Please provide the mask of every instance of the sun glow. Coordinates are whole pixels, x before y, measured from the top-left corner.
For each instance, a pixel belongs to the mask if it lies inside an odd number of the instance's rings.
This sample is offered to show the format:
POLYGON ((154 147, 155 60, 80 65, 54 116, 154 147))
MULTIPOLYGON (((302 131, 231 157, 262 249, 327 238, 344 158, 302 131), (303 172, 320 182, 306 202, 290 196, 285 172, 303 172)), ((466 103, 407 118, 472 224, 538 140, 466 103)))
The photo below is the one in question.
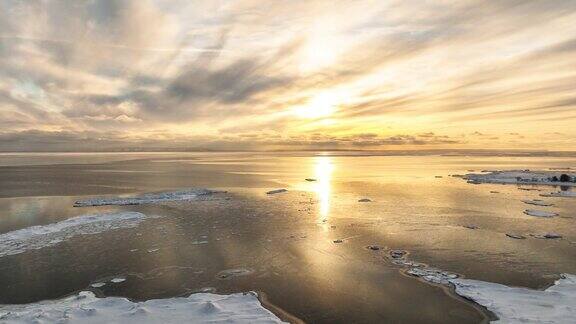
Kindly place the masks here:
POLYGON ((329 93, 321 93, 311 98, 308 103, 302 106, 297 107, 294 111, 296 115, 302 118, 309 119, 313 119, 326 118, 331 116, 335 113, 340 102, 339 97, 329 93))

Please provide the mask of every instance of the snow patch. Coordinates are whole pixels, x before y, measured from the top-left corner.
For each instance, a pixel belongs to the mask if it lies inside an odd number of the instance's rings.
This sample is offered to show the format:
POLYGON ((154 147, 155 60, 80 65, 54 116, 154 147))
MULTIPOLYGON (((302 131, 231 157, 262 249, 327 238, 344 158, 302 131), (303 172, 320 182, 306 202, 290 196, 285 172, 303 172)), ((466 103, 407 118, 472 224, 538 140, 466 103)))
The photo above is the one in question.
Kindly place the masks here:
POLYGON ((206 189, 188 189, 179 191, 154 193, 149 193, 138 196, 128 197, 99 197, 76 201, 74 205, 76 207, 100 206, 109 205, 131 205, 152 204, 171 201, 193 200, 205 196, 217 193, 223 193, 223 191, 218 191, 206 189))
POLYGON ((109 323, 141 324, 150 323, 209 323, 220 322, 243 323, 283 323, 279 318, 260 304, 256 294, 252 292, 227 295, 220 295, 208 293, 199 293, 184 297, 150 300, 142 302, 135 302, 119 297, 113 297, 97 298, 92 292, 84 291, 76 295, 62 299, 22 305, 8 305, 0 306, 0 322, 9 324, 26 323, 80 323, 84 324, 109 323))
POLYGON ((56 245, 75 236, 95 234, 111 230, 123 228, 130 228, 138 226, 141 222, 150 217, 138 212, 120 212, 116 213, 94 214, 80 216, 72 218, 52 224, 35 226, 13 231, 0 235, 0 257, 18 254, 31 250, 35 250, 56 245))
POLYGON ((500 319, 496 322, 507 323, 573 323, 576 316, 576 275, 565 274, 552 286, 544 291, 515 287, 511 287, 500 284, 468 279, 454 279, 449 281, 454 285, 456 294, 472 300, 487 308, 500 319))

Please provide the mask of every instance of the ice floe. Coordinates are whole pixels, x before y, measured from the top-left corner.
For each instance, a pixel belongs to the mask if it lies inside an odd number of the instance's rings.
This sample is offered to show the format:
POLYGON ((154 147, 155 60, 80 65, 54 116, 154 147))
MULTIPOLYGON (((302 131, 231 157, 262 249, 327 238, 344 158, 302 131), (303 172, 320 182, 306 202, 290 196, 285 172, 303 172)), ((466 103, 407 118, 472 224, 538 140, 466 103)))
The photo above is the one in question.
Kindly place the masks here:
POLYGON ((453 273, 434 268, 428 267, 414 267, 407 270, 406 273, 420 278, 428 282, 436 284, 447 285, 454 279, 458 278, 458 275, 453 273))
POLYGON ((556 171, 541 171, 519 170, 511 170, 507 171, 494 171, 487 173, 483 173, 479 174, 475 173, 466 174, 463 178, 467 180, 471 183, 486 183, 509 184, 524 184, 564 186, 576 186, 576 173, 563 173, 556 171))
POLYGON ((173 201, 193 200, 205 196, 217 193, 225 193, 222 191, 218 191, 206 189, 186 189, 188 190, 154 193, 149 193, 137 196, 125 197, 99 197, 76 201, 74 205, 76 207, 100 206, 109 205, 133 205, 150 204, 173 201))
POLYGON ((209 293, 199 293, 184 297, 151 300, 140 302, 135 302, 119 297, 112 297, 98 298, 91 292, 85 291, 75 295, 61 299, 21 305, 0 305, 0 322, 9 324, 24 323, 80 323, 84 324, 101 323, 122 323, 129 324, 162 323, 213 323, 217 322, 240 323, 283 323, 281 319, 262 306, 257 297, 256 293, 251 292, 226 295, 220 295, 209 293))
POLYGON ((0 257, 22 253, 31 250, 35 250, 56 245, 73 237, 80 235, 97 234, 106 231, 115 229, 136 227, 149 216, 143 214, 138 212, 118 212, 116 213, 92 214, 75 217, 60 222, 44 225, 35 226, 9 232, 4 234, 0 234, 0 257))
POLYGON ((558 216, 558 214, 553 212, 544 211, 538 210, 528 209, 524 211, 524 214, 531 216, 538 217, 550 218, 551 217, 558 216))
POLYGON ((555 192, 540 194, 540 196, 545 197, 572 197, 572 198, 576 197, 576 191, 557 191, 559 192, 555 192))
POLYGON ((91 287, 96 288, 100 288, 106 285, 106 283, 102 282, 97 282, 99 283, 94 283, 90 285, 91 287))
POLYGON ((563 236, 559 234, 555 233, 543 233, 545 234, 532 235, 536 238, 543 239, 559 239, 563 238, 563 236))
POLYGON ((546 207, 551 206, 555 205, 554 204, 537 199, 534 199, 530 200, 523 200, 521 201, 527 204, 533 205, 546 207))
POLYGON ((250 269, 242 268, 238 268, 234 269, 229 269, 221 271, 216 275, 216 278, 221 280, 234 278, 235 277, 246 276, 250 275, 254 273, 254 270, 250 269))
POLYGON ((393 250, 389 252, 391 258, 395 259, 399 259, 405 257, 407 255, 407 251, 401 250, 393 250))
POLYGON ((526 237, 522 235, 514 234, 510 233, 506 233, 505 235, 510 238, 517 239, 526 239, 526 237))
POLYGON ((272 190, 265 193, 269 195, 275 194, 282 193, 289 191, 286 189, 275 189, 277 190, 272 190))

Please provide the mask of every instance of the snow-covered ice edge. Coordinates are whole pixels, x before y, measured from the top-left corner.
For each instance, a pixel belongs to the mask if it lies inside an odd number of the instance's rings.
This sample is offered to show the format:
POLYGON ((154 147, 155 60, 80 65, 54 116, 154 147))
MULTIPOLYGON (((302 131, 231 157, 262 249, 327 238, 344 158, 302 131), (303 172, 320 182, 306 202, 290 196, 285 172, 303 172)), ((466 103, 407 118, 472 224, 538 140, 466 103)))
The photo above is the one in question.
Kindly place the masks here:
POLYGON ((141 222, 148 218, 155 217, 136 212, 117 212, 113 213, 92 214, 75 217, 51 224, 34 226, 1 234, 0 235, 0 257, 18 254, 28 251, 53 246, 78 235, 97 234, 105 231, 122 228, 129 228, 138 226, 141 222))
POLYGON ((491 171, 483 173, 472 173, 464 175, 462 178, 471 183, 484 183, 507 184, 549 185, 556 186, 576 186, 576 173, 570 172, 546 171, 516 170, 508 170, 504 171, 491 171))
POLYGON ((75 295, 61 299, 21 305, 0 305, 0 322, 9 324, 39 322, 46 323, 80 323, 84 324, 109 323, 141 324, 152 323, 212 323, 217 322, 240 323, 284 323, 280 318, 262 306, 255 292, 220 295, 209 293, 198 293, 185 297, 157 299, 140 302, 136 302, 120 297, 109 297, 99 298, 89 291, 84 291, 75 295))
POLYGON ((76 201, 74 205, 76 207, 100 206, 111 205, 132 205, 151 204, 172 201, 192 200, 213 194, 220 193, 224 193, 224 191, 219 191, 207 189, 202 189, 192 188, 194 189, 189 189, 177 191, 153 193, 148 193, 136 196, 118 197, 100 197, 92 198, 76 201))
POLYGON ((554 285, 544 290, 540 290, 518 287, 512 287, 495 283, 462 278, 457 274, 431 267, 425 264, 411 261, 405 259, 406 253, 398 253, 399 250, 394 250, 389 253, 393 263, 408 268, 404 271, 409 275, 419 278, 427 282, 453 288, 456 294, 485 307, 499 318, 495 322, 506 323, 555 323, 573 323, 576 316, 576 275, 570 274, 562 274, 560 279, 556 281, 554 285))
POLYGON ((576 275, 562 274, 560 279, 556 281, 554 285, 544 290, 539 290, 517 287, 511 287, 500 284, 469 279, 454 279, 449 281, 454 285, 455 292, 459 295, 469 299, 487 308, 499 318, 497 322, 506 323, 573 323, 576 318, 576 275))

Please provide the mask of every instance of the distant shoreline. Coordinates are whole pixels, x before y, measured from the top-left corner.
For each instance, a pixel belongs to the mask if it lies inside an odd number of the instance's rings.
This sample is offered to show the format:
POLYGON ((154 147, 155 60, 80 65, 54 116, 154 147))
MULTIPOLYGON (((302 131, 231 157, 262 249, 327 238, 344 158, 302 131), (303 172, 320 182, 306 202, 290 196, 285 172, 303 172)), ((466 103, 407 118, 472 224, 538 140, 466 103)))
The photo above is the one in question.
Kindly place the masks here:
POLYGON ((348 153, 357 156, 403 156, 436 155, 451 157, 477 156, 475 157, 488 156, 515 157, 576 157, 576 151, 549 151, 527 150, 479 150, 467 149, 447 150, 443 149, 421 150, 416 149, 412 150, 370 150, 348 149, 310 149, 288 150, 200 150, 144 150, 140 151, 134 150, 80 151, 0 151, 0 156, 13 155, 25 155, 74 154, 161 154, 196 153, 250 153, 263 154, 286 153, 311 153, 336 156, 348 153))

